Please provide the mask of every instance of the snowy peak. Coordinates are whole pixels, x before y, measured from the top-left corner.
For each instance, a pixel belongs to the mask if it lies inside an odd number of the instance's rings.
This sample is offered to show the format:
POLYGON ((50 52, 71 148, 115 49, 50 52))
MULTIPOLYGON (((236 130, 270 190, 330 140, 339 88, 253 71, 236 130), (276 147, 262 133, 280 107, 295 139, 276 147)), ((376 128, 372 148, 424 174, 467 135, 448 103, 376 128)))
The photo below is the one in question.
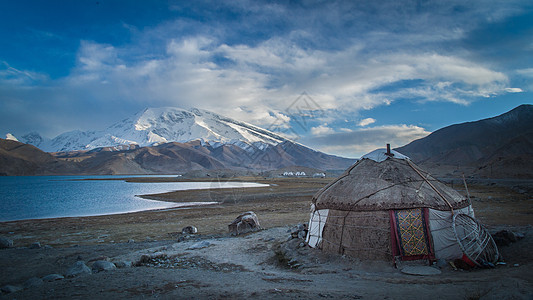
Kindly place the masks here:
POLYGON ((9 133, 7 133, 5 139, 8 140, 17 141, 17 142, 19 141, 13 134, 9 133))
POLYGON ((148 108, 128 118, 113 124, 103 131, 73 131, 62 134, 50 141, 45 141, 37 134, 32 134, 33 138, 27 138, 28 142, 37 146, 46 151, 53 152, 81 150, 89 150, 102 147, 113 147, 123 145, 137 145, 141 147, 150 146, 171 142, 185 143, 194 140, 199 140, 204 143, 208 143, 215 147, 227 144, 232 144, 244 149, 251 147, 263 148, 269 145, 276 145, 288 140, 277 134, 250 124, 219 115, 209 111, 195 108, 188 110, 171 107, 148 108))

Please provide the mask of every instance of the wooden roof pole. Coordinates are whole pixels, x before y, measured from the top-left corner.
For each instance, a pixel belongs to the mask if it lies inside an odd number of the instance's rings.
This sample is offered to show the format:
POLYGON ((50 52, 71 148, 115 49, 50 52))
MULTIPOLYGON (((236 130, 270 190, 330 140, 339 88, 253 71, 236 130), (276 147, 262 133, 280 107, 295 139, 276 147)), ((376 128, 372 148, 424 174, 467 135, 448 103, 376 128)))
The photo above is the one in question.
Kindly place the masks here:
POLYGON ((405 160, 407 161, 409 165, 424 181, 428 183, 431 188, 445 201, 450 208, 453 216, 454 212, 454 211, 452 206, 447 199, 443 196, 441 192, 437 190, 435 186, 420 173, 420 171, 415 168, 412 164, 409 159, 405 160))

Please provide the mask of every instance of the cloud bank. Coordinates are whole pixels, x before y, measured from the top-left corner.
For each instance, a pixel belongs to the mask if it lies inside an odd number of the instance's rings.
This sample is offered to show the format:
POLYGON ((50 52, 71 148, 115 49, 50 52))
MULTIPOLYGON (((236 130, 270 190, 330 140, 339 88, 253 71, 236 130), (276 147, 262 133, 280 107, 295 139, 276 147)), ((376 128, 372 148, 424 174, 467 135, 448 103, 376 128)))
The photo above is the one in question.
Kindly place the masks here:
MULTIPOLYGON (((16 130, 27 131, 42 128, 44 134, 53 135, 72 129, 97 129, 146 107, 172 106, 202 108, 265 127, 278 121, 292 118, 285 110, 304 91, 317 102, 324 113, 309 130, 308 144, 327 152, 353 156, 388 141, 399 146, 429 133, 418 125, 393 124, 368 128, 348 128, 342 133, 337 121, 347 119, 362 127, 372 125, 376 119, 359 117, 361 112, 400 101, 416 103, 447 102, 463 105, 502 94, 523 92, 529 86, 511 86, 511 72, 497 62, 489 63, 468 48, 459 46, 467 40, 470 32, 482 25, 501 21, 524 11, 518 3, 486 3, 454 1, 402 2, 335 1, 291 4, 260 2, 238 1, 214 5, 198 2, 198 7, 176 4, 169 7, 169 11, 187 14, 143 29, 126 24, 120 30, 129 29, 132 37, 129 43, 112 43, 80 38, 76 51, 74 66, 66 76, 52 79, 45 71, 20 70, 3 61, 0 67, 1 125, 4 130, 11 123, 25 123, 16 130)), ((530 76, 530 69, 523 69, 512 76, 530 76)))

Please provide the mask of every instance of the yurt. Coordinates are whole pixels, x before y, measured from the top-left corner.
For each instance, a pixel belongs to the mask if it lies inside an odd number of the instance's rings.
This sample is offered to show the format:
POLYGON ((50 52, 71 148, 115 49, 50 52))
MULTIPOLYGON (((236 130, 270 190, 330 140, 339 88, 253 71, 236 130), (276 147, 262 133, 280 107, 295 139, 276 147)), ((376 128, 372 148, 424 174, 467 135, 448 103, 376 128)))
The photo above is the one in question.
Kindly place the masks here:
POLYGON ((455 227, 454 216, 459 215, 471 219, 475 226, 474 212, 468 198, 442 183, 417 166, 407 157, 389 148, 379 149, 364 156, 348 169, 339 177, 320 190, 312 199, 311 212, 308 234, 306 240, 309 246, 321 249, 325 252, 336 253, 366 260, 433 260, 438 259, 451 260, 463 257, 465 247, 459 241, 481 248, 486 241, 471 241, 465 238, 458 241, 458 234, 467 237, 480 236, 479 229, 463 228, 455 227))

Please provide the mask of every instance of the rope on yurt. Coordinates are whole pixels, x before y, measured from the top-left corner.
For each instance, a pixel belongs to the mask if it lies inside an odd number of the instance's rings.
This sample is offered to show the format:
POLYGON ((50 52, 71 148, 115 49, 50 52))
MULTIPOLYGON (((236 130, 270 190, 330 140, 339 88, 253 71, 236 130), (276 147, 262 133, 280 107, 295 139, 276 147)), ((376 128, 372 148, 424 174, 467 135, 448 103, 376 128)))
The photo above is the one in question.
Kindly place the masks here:
POLYGON ((341 229, 341 235, 340 240, 338 253, 340 254, 344 254, 341 252, 343 245, 342 247, 344 231, 346 219, 348 216, 350 212, 348 211, 344 217, 343 219, 343 223, 341 229))
POLYGON ((469 202, 469 214, 472 213, 472 203, 469 192, 466 181, 464 174, 464 171, 462 174, 463 181, 467 195, 467 198, 469 202))
POLYGON ((443 199, 450 208, 452 215, 454 215, 454 211, 452 206, 448 200, 444 197, 440 191, 436 189, 436 188, 426 177, 421 174, 419 170, 415 168, 409 160, 406 160, 408 164, 423 180, 427 182, 432 189, 443 199))

